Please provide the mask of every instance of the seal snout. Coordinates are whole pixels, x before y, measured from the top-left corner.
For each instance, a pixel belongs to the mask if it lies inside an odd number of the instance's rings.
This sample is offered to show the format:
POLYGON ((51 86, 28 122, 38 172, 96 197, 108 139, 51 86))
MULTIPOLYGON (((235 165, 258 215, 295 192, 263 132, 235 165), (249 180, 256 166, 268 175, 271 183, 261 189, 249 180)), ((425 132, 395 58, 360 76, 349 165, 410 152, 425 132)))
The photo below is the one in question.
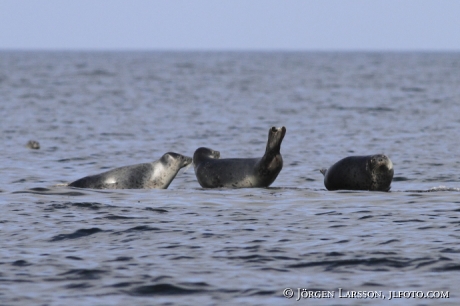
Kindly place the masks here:
POLYGON ((271 133, 274 133, 281 132, 283 138, 286 132, 286 128, 283 126, 281 127, 272 127, 270 130, 271 133))
POLYGON ((379 167, 378 168, 383 171, 389 171, 393 169, 393 165, 392 161, 387 157, 389 156, 383 155, 379 155, 377 160, 378 160, 379 167))
POLYGON ((187 156, 183 156, 183 165, 186 166, 190 165, 193 161, 193 159, 192 158, 187 156))
POLYGON ((393 164, 389 158, 387 161, 387 164, 386 165, 389 171, 393 171, 393 164))

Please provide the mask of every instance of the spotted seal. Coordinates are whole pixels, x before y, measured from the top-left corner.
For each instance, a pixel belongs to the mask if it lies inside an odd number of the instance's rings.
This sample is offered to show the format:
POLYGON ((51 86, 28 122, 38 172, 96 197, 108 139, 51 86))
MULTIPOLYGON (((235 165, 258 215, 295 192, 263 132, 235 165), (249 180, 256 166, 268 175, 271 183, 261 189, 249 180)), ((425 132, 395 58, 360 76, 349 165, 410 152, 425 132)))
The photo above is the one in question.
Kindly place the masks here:
POLYGON ((180 169, 192 163, 192 158, 171 152, 167 152, 159 160, 149 163, 144 163, 116 168, 103 173, 89 176, 82 178, 71 183, 67 186, 83 188, 104 189, 166 189, 175 177, 180 169))
POLYGON ((324 181, 325 187, 329 190, 340 190, 338 189, 352 190, 389 191, 391 187, 391 183, 394 173, 393 164, 387 156, 382 154, 377 155, 361 156, 349 156, 337 162, 328 169, 322 169, 320 170, 324 177, 324 181))
POLYGON ((265 154, 260 158, 240 158, 220 159, 220 152, 207 148, 202 147, 197 149, 194 154, 193 159, 194 168, 197 179, 200 185, 205 188, 216 188, 220 187, 235 188, 262 187, 268 187, 275 181, 283 166, 283 160, 280 151, 281 144, 286 132, 286 127, 272 127, 269 131, 268 139, 265 154))

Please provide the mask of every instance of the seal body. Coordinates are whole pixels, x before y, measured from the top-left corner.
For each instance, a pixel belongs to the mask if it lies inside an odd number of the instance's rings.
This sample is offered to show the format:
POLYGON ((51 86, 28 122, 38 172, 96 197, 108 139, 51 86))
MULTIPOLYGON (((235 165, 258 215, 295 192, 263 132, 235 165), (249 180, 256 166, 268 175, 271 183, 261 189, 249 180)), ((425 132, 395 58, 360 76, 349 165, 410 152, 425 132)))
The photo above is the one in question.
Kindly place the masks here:
POLYGON ((268 139, 265 154, 260 158, 240 158, 220 159, 220 152, 207 148, 202 147, 196 150, 193 157, 194 168, 197 179, 200 185, 205 188, 217 188, 221 187, 234 188, 267 187, 273 183, 283 167, 283 160, 280 151, 281 144, 286 132, 286 127, 277 128, 273 126, 269 131, 268 139))
POLYGON ((319 170, 323 173, 325 187, 329 190, 340 190, 338 189, 352 190, 389 191, 391 187, 391 183, 394 173, 393 165, 391 161, 386 155, 378 154, 379 155, 361 156, 352 156, 344 158, 333 165, 328 169, 319 170))
POLYGON ((175 153, 171 152, 165 154, 158 160, 154 162, 127 166, 116 168, 103 173, 85 177, 68 184, 72 187, 100 189, 166 189, 175 177, 181 168, 192 163, 192 158, 175 153))

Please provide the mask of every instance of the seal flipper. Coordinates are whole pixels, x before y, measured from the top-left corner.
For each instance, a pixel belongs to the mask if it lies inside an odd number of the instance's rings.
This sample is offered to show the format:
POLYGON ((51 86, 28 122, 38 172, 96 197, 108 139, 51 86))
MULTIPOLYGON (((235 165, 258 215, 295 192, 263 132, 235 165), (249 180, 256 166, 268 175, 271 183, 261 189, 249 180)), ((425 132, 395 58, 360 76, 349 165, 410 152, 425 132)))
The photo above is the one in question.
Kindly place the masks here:
POLYGON ((323 175, 324 176, 325 176, 328 169, 324 168, 323 168, 319 170, 323 175))

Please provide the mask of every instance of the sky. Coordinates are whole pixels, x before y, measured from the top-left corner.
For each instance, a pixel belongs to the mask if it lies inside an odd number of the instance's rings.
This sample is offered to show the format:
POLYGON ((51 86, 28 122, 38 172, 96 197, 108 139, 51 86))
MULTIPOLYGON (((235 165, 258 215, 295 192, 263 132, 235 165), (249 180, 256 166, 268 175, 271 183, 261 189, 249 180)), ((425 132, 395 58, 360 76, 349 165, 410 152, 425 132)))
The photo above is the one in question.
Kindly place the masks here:
POLYGON ((0 0, 0 50, 221 50, 258 50, 315 51, 320 50, 343 51, 392 51, 460 51, 460 0, 0 0))

